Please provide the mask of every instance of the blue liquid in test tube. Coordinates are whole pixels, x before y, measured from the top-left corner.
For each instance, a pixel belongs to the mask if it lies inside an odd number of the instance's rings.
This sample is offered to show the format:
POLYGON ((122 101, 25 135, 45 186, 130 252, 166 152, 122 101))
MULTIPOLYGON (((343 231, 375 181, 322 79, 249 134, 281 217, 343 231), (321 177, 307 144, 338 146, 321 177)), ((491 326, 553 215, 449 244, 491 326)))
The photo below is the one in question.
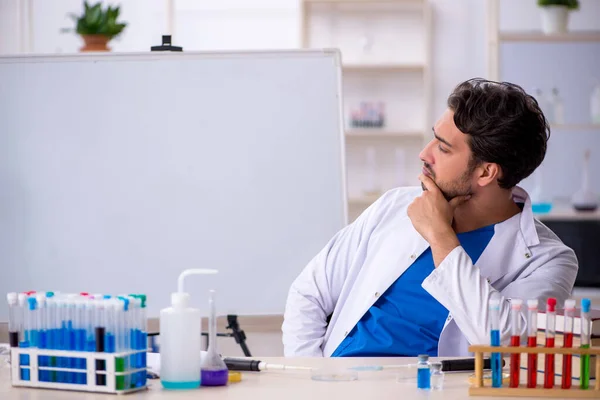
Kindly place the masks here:
MULTIPOLYGON (((500 299, 494 298, 489 301, 489 305, 491 328, 491 346, 500 346, 499 314, 500 299)), ((492 378, 492 387, 498 388, 502 386, 502 366, 501 353, 492 353, 491 356, 492 378)))

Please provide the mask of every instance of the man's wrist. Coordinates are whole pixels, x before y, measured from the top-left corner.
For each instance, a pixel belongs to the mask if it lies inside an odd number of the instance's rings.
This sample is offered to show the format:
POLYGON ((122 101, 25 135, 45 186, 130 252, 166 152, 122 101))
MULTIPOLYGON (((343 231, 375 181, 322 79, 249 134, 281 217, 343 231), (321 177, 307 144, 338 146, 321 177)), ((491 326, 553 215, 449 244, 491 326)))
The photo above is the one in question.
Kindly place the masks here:
POLYGON ((438 267, 441 263, 447 256, 450 252, 460 245, 458 238, 453 230, 450 227, 450 229, 442 231, 433 235, 429 243, 431 248, 434 261, 435 267, 438 267))

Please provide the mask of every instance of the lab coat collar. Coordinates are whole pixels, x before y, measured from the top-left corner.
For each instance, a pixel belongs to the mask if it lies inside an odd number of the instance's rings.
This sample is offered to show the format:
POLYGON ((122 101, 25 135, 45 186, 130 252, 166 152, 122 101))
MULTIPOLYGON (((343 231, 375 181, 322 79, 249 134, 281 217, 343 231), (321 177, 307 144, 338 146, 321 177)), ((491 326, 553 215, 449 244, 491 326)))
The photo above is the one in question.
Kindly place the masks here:
POLYGON ((513 200, 518 203, 524 203, 524 206, 520 214, 520 230, 524 241, 527 246, 530 247, 537 245, 540 243, 535 224, 532 208, 531 200, 527 192, 522 188, 518 186, 515 186, 512 191, 513 200))
POLYGON ((515 202, 524 204, 522 212, 496 225, 494 236, 480 257, 476 264, 479 268, 482 275, 492 285, 497 281, 512 271, 521 268, 532 255, 530 248, 540 243, 536 228, 530 199, 526 191, 519 187, 515 187, 512 192, 513 199, 515 202))

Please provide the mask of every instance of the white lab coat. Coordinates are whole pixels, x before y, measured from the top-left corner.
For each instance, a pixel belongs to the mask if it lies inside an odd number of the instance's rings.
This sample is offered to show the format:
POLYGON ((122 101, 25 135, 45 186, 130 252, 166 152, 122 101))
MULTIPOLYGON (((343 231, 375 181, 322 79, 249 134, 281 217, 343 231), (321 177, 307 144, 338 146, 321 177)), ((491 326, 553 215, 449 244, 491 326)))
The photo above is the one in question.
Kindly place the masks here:
MULTIPOLYGON (((282 328, 285 356, 330 356, 365 313, 429 245, 414 228, 407 214, 407 208, 423 189, 418 188, 396 188, 386 193, 359 216, 354 222, 338 232, 305 268, 293 283, 289 291, 282 328), (331 319, 328 325, 326 319, 330 314, 331 319)), ((523 189, 516 187, 513 191, 514 201, 524 203, 523 211, 507 220, 495 225, 495 233, 475 265, 462 247, 456 247, 423 282, 421 286, 448 310, 449 314, 439 338, 438 356, 469 356, 468 344, 489 344, 488 300, 492 294, 499 291, 502 297, 500 316, 502 344, 507 344, 511 333, 509 313, 511 298, 531 299, 538 298, 542 308, 547 297, 556 297, 560 306, 570 296, 578 269, 577 260, 573 251, 564 245, 554 233, 533 217, 530 198, 523 189)), ((520 328, 521 336, 526 335, 526 312, 522 312, 520 328)))

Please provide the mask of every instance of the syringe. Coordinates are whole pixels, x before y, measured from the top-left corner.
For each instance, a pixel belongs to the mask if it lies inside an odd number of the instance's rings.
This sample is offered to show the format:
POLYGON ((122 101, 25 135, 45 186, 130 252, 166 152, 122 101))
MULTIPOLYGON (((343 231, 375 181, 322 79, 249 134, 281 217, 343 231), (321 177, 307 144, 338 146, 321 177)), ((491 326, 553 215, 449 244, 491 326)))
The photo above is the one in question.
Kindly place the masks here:
POLYGON ((313 369, 311 367, 299 366, 292 366, 288 365, 267 363, 263 361, 255 360, 243 359, 231 358, 227 357, 223 359, 223 360, 229 370, 234 371, 250 371, 293 370, 300 370, 309 371, 313 369))

